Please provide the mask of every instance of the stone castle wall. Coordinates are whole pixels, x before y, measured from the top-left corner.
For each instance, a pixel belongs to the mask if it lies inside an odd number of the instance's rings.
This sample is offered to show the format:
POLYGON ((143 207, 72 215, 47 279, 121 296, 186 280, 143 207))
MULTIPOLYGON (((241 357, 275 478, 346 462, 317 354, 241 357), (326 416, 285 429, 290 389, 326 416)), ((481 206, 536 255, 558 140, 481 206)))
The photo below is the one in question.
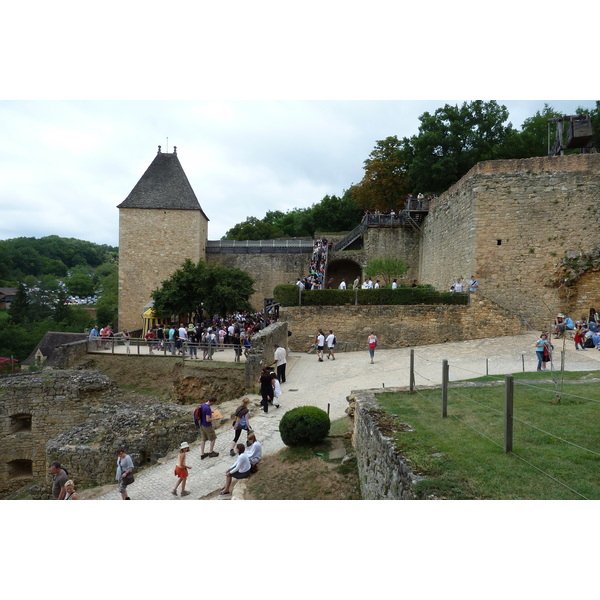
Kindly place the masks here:
POLYGON ((558 289, 565 275, 564 258, 583 256, 598 248, 600 224, 600 154, 590 154, 481 162, 432 205, 424 226, 420 279, 446 290, 456 276, 466 279, 475 274, 482 294, 521 315, 534 327, 541 328, 560 310, 583 309, 579 298, 585 296, 584 307, 600 305, 600 278, 597 266, 567 289, 564 285, 558 289))
POLYGON ((400 228, 385 228, 369 228, 364 238, 364 245, 367 263, 373 259, 390 257, 403 259, 408 268, 406 274, 398 281, 403 282, 408 282, 419 278, 419 264, 421 239, 418 232, 410 227, 400 228))
POLYGON ((136 209, 121 208, 119 214, 119 330, 128 329, 136 329, 142 326, 144 308, 151 299, 151 293, 189 258, 195 263, 206 257, 207 221, 201 211, 191 210, 136 209))
POLYGON ((309 271, 311 253, 245 254, 226 254, 208 253, 207 258, 207 263, 233 268, 238 268, 244 271, 254 279, 255 292, 250 299, 251 304, 255 310, 262 310, 264 305, 264 298, 272 298, 274 287, 281 284, 290 283, 295 283, 299 277, 305 277, 309 271))
POLYGON ((325 331, 333 330, 337 340, 336 351, 350 351, 367 350, 366 340, 371 331, 375 331, 382 348, 410 347, 447 341, 458 341, 524 333, 523 324, 514 314, 485 299, 478 299, 473 296, 469 306, 416 305, 360 306, 285 307, 280 309, 280 319, 286 321, 291 334, 288 344, 291 351, 306 352, 310 350, 318 329, 325 331))

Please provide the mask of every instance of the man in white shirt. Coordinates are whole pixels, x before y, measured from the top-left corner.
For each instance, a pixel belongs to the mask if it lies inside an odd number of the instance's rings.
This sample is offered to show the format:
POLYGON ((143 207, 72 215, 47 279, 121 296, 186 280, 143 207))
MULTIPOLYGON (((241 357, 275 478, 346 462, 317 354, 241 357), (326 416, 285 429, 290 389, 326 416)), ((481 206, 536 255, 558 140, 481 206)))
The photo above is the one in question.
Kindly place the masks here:
POLYGON ((472 295, 472 293, 476 293, 478 287, 478 283, 475 278, 472 274, 471 278, 468 283, 469 291, 472 295))
POLYGON ((319 330, 315 340, 316 347, 318 359, 319 362, 323 362, 323 353, 325 341, 325 337, 322 330, 319 330))
POLYGON ((392 289, 397 289, 398 285, 397 287, 397 279, 393 279, 392 285, 392 289))
POLYGON ((305 288, 304 284, 301 280, 299 277, 296 283, 300 290, 304 290, 305 288))
POLYGON ((367 286, 367 289, 373 289, 374 285, 372 279, 373 278, 369 278, 366 282, 367 286))
POLYGON ((286 371, 286 349, 276 344, 274 344, 275 351, 274 352, 274 358, 276 362, 277 368, 277 376, 280 382, 281 383, 285 383, 286 379, 285 373, 286 371))
POLYGON ((454 291, 457 292, 461 292, 463 291, 463 287, 462 278, 458 278, 454 285, 454 291))
POLYGON ((332 330, 329 330, 329 334, 326 339, 326 341, 328 348, 328 353, 327 358, 330 359, 330 356, 335 361, 334 350, 336 339, 334 335, 332 330))
POLYGON ((341 283, 339 284, 338 289, 346 290, 346 284, 345 279, 342 279, 341 283))
POLYGON ((380 289, 380 281, 381 280, 377 279, 376 282, 373 287, 375 288, 373 289, 380 289))

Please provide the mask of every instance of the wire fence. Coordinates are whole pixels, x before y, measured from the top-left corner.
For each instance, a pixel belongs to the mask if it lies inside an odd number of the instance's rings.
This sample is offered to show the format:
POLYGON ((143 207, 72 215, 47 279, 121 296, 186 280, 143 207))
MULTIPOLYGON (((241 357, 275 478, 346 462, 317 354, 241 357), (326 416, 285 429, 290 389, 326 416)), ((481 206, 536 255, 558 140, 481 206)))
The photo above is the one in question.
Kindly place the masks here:
MULTIPOLYGON (((600 457, 600 448, 588 447, 593 445, 571 439, 566 435, 535 423, 536 414, 540 417, 540 405, 529 407, 530 417, 513 414, 514 394, 518 399, 518 410, 525 411, 525 400, 534 393, 542 396, 547 395, 547 400, 542 401, 544 406, 556 405, 567 402, 574 405, 590 407, 600 403, 600 387, 590 388, 590 395, 570 393, 564 389, 567 385, 583 383, 579 381, 565 382, 564 371, 557 371, 552 363, 548 373, 549 383, 514 380, 513 375, 506 375, 503 381, 449 383, 449 370, 468 374, 476 378, 491 374, 490 359, 482 358, 472 361, 472 368, 425 357, 411 350, 410 371, 410 389, 434 408, 440 409, 442 417, 449 417, 461 423, 496 446, 503 448, 506 454, 518 459, 581 499, 588 499, 585 493, 566 482, 565 477, 550 473, 551 467, 539 465, 539 460, 529 455, 540 454, 539 443, 532 442, 526 432, 530 431, 564 446, 568 446, 578 453, 571 461, 578 464, 584 456, 600 457), (471 391, 485 387, 503 387, 504 406, 471 397, 471 391), (519 454, 513 450, 513 428, 516 423, 519 428, 518 437, 520 447, 519 454), (493 434, 504 429, 504 436, 493 434), (441 371, 441 384, 437 375, 441 371)), ((531 371, 532 364, 527 364, 523 355, 515 359, 501 359, 502 369, 506 374, 507 363, 511 362, 524 372, 527 366, 531 371)), ((558 428, 568 429, 563 421, 565 417, 562 413, 560 419, 555 420, 558 428)), ((590 428, 597 422, 597 414, 592 414, 590 428)), ((564 350, 560 357, 561 367, 565 366, 564 350)), ((597 437, 591 436, 588 441, 594 442, 597 437)), ((564 472, 562 465, 559 471, 564 472)))

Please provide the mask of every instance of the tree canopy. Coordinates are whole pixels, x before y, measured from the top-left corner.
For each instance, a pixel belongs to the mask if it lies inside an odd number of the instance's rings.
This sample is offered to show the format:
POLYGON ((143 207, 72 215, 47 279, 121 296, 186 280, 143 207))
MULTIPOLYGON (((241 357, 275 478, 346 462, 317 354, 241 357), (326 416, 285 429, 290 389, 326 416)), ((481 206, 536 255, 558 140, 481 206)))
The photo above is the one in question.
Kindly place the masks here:
POLYGON ((376 209, 384 211, 401 207, 410 190, 408 182, 405 159, 402 150, 402 144, 396 136, 390 136, 383 140, 377 141, 376 145, 369 158, 364 161, 365 174, 361 182, 355 186, 354 195, 357 205, 365 209, 376 209))
POLYGON ((283 237, 313 237, 316 230, 332 232, 352 230, 360 219, 362 213, 355 200, 354 187, 344 193, 342 197, 326 195, 322 200, 309 208, 295 209, 286 212, 278 211, 268 211, 263 218, 249 217, 243 222, 237 224, 225 233, 223 239, 232 240, 249 240, 272 239, 283 237))
POLYGON ((205 310, 210 315, 218 314, 223 317, 236 311, 251 310, 249 299, 254 292, 253 280, 248 274, 239 269, 207 264, 203 261, 194 264, 190 259, 186 259, 181 268, 175 271, 167 280, 163 281, 160 288, 152 292, 154 315, 166 320, 179 315, 186 315, 189 321, 199 319, 205 310))
POLYGON ((462 177, 479 161, 505 157, 503 144, 506 136, 514 132, 511 123, 507 123, 509 114, 507 108, 494 101, 485 102, 479 100, 468 103, 464 102, 460 107, 447 104, 432 113, 426 112, 420 116, 419 134, 402 140, 404 158, 406 162, 409 182, 413 192, 434 193, 441 193, 462 177))

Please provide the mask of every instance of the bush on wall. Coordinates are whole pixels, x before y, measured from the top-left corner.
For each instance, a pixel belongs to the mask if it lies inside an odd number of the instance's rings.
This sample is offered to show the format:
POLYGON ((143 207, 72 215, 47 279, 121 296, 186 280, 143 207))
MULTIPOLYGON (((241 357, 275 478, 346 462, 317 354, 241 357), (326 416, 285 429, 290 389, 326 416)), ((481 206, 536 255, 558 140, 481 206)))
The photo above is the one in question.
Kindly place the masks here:
POLYGON ((322 441, 328 434, 330 427, 330 419, 326 412, 319 408, 312 406, 300 406, 285 413, 282 418, 279 425, 279 429, 282 441, 288 446, 299 446, 316 444, 322 441))

